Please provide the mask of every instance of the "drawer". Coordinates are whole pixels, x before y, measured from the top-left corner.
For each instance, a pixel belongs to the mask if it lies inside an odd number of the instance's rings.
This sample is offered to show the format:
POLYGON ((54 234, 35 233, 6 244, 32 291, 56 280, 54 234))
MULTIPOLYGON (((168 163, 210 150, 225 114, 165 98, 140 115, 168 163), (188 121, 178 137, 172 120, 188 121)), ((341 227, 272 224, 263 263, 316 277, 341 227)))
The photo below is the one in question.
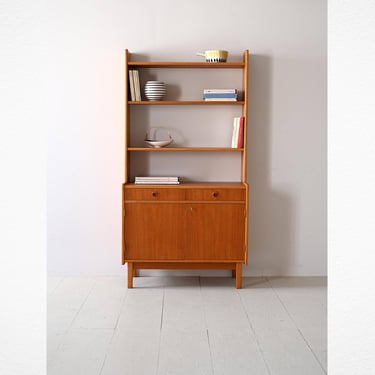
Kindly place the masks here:
POLYGON ((125 189, 124 195, 125 201, 133 200, 148 201, 177 201, 184 200, 185 196, 185 193, 183 189, 169 188, 149 187, 145 188, 144 186, 140 188, 135 188, 125 189))
POLYGON ((245 201, 246 193, 246 189, 222 188, 196 188, 194 189, 187 189, 186 194, 186 200, 197 201, 245 201))

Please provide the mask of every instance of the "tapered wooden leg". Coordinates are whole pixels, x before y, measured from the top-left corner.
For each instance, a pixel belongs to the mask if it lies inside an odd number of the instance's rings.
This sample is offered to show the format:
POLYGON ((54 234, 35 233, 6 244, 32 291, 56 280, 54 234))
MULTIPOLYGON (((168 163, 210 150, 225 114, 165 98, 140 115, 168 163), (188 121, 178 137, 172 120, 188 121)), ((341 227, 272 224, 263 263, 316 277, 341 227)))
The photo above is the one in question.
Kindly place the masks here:
POLYGON ((236 263, 236 287, 237 289, 241 289, 242 287, 242 263, 236 263))
POLYGON ((133 288, 133 277, 134 267, 132 262, 128 262, 128 288, 133 288))

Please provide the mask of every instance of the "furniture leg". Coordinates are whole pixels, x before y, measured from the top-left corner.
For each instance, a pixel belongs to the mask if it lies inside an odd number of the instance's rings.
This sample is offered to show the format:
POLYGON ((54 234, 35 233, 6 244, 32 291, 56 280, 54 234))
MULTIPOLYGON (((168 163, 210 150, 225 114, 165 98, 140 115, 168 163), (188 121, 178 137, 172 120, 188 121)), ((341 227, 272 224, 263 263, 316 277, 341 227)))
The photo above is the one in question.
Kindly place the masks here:
POLYGON ((133 262, 128 262, 128 288, 133 288, 133 279, 134 267, 133 262))
POLYGON ((236 263, 236 272, 235 270, 236 276, 236 287, 237 289, 241 289, 242 287, 242 263, 236 263))

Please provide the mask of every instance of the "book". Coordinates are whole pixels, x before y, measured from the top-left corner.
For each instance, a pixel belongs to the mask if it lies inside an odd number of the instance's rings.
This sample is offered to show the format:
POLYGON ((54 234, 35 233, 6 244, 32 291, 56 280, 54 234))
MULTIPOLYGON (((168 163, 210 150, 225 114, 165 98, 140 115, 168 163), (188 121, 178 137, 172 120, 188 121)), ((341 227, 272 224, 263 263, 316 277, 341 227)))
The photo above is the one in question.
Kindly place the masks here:
POLYGON ((203 98, 237 98, 237 94, 235 93, 204 93, 203 96, 203 98))
POLYGON ((237 98, 219 98, 216 97, 212 98, 203 98, 204 101, 237 101, 237 98))
POLYGON ((138 70, 133 70, 134 89, 135 93, 135 100, 137 101, 141 101, 141 94, 140 85, 139 74, 138 70))
POLYGON ((174 176, 166 177, 137 177, 139 176, 135 177, 135 184, 179 184, 178 177, 174 176))
POLYGON ((233 120, 232 138, 231 145, 232 148, 236 148, 237 146, 238 140, 237 140, 239 125, 239 117, 235 117, 233 120))
POLYGON ((240 116, 242 117, 235 117, 233 120, 232 138, 231 145, 232 148, 241 148, 243 147, 244 133, 244 116, 240 116))
POLYGON ((130 99, 131 101, 135 101, 135 91, 134 80, 133 71, 131 70, 129 70, 129 79, 130 95, 130 99))
POLYGON ((244 127, 244 116, 241 116, 239 119, 238 140, 237 138, 237 148, 242 148, 243 146, 244 127))
POLYGON ((147 184, 152 185, 152 184, 156 185, 160 184, 173 185, 180 184, 180 182, 178 181, 135 181, 135 184, 142 184, 146 185, 147 184))
POLYGON ((204 89, 204 94, 219 93, 237 93, 237 89, 231 88, 233 89, 204 89))
POLYGON ((176 176, 170 176, 164 177, 154 176, 156 177, 149 176, 151 177, 136 176, 135 179, 137 181, 148 181, 152 180, 169 181, 178 181, 178 177, 176 176))

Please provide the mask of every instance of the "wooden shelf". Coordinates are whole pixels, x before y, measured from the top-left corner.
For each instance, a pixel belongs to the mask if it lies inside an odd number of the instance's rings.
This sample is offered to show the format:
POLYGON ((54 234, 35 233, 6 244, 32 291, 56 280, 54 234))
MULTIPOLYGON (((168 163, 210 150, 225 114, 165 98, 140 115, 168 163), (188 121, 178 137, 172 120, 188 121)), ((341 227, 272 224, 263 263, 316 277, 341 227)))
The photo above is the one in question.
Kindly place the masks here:
POLYGON ((234 57, 232 62, 210 63, 198 58, 194 61, 139 61, 143 58, 150 60, 150 56, 133 54, 125 49, 125 135, 124 139, 125 157, 125 181, 122 187, 122 264, 127 263, 127 274, 128 288, 133 288, 133 281, 139 269, 222 269, 231 270, 236 288, 242 288, 242 265, 247 264, 249 191, 247 176, 248 78, 249 52, 244 49, 242 59, 234 57), (154 148, 145 143, 143 130, 159 122, 169 124, 178 121, 176 130, 183 142, 176 142, 161 148, 154 148), (139 71, 135 78, 137 89, 149 79, 167 80, 171 85, 171 93, 164 100, 152 101, 147 100, 131 101, 134 96, 134 76, 128 73, 132 70, 139 71), (237 87, 241 100, 203 101, 203 87, 237 87), (215 145, 230 145, 228 138, 233 131, 234 116, 238 117, 240 113, 243 118, 243 148, 219 147, 215 145), (179 184, 155 184, 156 179, 150 184, 135 184, 135 176, 179 176, 179 184), (206 142, 200 136, 200 129, 205 134, 212 136, 211 142, 206 142), (222 168, 222 160, 228 160, 228 167, 222 168), (204 144, 216 147, 191 147, 204 144), (212 173, 206 173, 206 166, 212 168, 212 173), (200 181, 205 178, 217 181, 200 181))
POLYGON ((244 105, 245 101, 201 101, 203 100, 197 101, 170 101, 164 100, 162 101, 128 101, 129 106, 130 105, 244 105))
POLYGON ((141 67, 150 68, 201 68, 206 68, 210 69, 215 68, 224 69, 222 68, 233 69, 242 69, 246 66, 244 62, 232 62, 218 63, 196 62, 154 62, 156 61, 148 62, 139 62, 135 61, 133 62, 128 62, 128 66, 134 68, 134 67, 143 68, 141 67))
POLYGON ((190 151, 195 151, 222 152, 242 152, 245 150, 242 148, 220 147, 163 147, 159 148, 145 147, 128 147, 127 151, 138 151, 157 152, 161 152, 190 151))
POLYGON ((204 181, 206 182, 200 181, 180 181, 180 184, 136 184, 133 182, 129 182, 126 184, 127 188, 132 188, 136 189, 141 185, 145 187, 160 187, 172 189, 200 188, 220 188, 224 189, 227 188, 229 189, 235 187, 241 187, 246 189, 246 184, 240 181, 236 182, 234 181, 230 182, 224 181, 219 182, 215 181, 210 182, 204 181))

